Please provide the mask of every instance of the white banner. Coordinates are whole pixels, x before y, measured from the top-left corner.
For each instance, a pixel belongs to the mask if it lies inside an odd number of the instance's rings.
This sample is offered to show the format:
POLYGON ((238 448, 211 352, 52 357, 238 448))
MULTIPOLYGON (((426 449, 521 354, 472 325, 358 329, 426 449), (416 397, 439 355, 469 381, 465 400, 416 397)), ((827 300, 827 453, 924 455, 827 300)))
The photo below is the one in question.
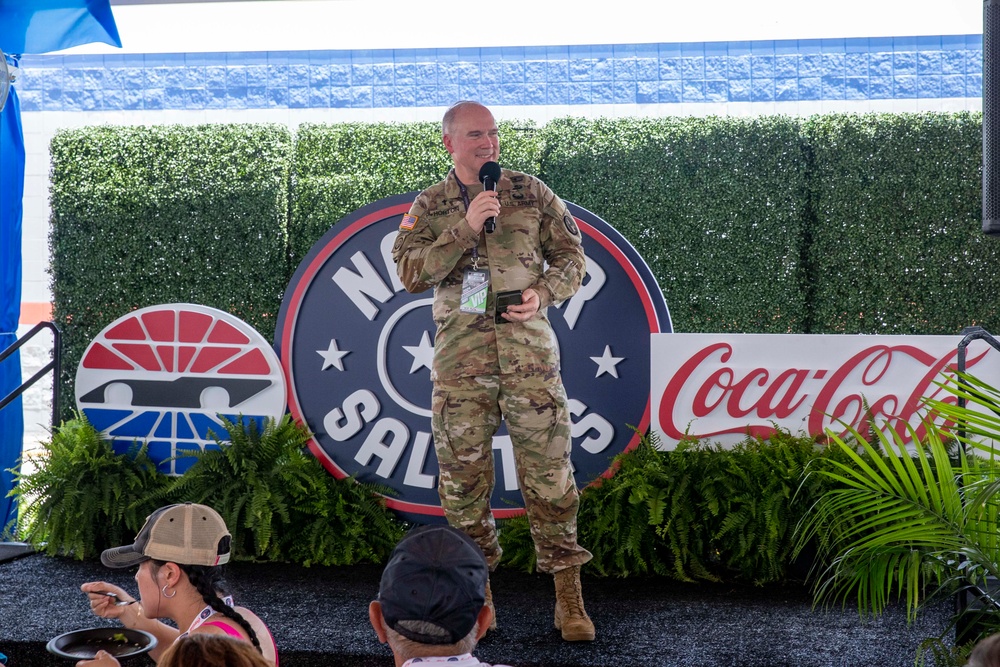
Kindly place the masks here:
MULTIPOLYGON (((672 449, 684 435, 732 446, 749 435, 766 436, 781 428, 796 434, 821 434, 828 428, 837 433, 845 433, 844 422, 864 433, 872 416, 876 424, 897 430, 909 442, 903 422, 919 428, 923 397, 946 399, 953 396, 933 383, 943 379, 942 373, 957 367, 957 347, 963 336, 773 335, 769 334, 672 334, 651 335, 652 430, 660 436, 662 448, 672 449)), ((966 348, 966 369, 973 375, 996 387, 1000 378, 1000 353, 978 339, 966 348)))

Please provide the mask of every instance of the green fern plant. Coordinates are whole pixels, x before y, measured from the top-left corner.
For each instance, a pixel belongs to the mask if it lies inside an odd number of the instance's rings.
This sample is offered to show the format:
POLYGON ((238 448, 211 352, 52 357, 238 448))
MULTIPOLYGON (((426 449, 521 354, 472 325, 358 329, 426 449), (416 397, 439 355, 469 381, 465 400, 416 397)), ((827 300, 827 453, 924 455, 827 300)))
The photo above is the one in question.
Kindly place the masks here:
POLYGON ((699 530, 700 516, 691 494, 696 475, 706 471, 712 461, 702 458, 692 442, 682 442, 674 452, 659 450, 657 437, 653 434, 642 438, 636 448, 616 458, 614 475, 591 488, 584 515, 584 534, 591 530, 588 543, 599 545, 594 555, 598 572, 623 576, 652 573, 685 581, 701 579, 714 581, 718 578, 703 564, 710 551, 704 532, 699 530))
MULTIPOLYGON (((802 502, 820 492, 824 482, 814 479, 802 486, 802 476, 807 463, 835 454, 810 438, 779 431, 767 439, 751 437, 730 449, 693 440, 681 442, 674 451, 662 451, 654 434, 640 438, 638 446, 614 459, 614 475, 591 485, 582 492, 578 521, 579 541, 595 555, 587 568, 599 574, 619 576, 654 574, 689 582, 735 580, 758 584, 784 579, 793 558, 793 530, 804 510, 802 502)), ((526 517, 502 521, 501 540, 508 565, 530 570, 536 565, 526 517)))
POLYGON ((825 490, 821 480, 815 478, 803 486, 806 466, 824 467, 839 454, 835 451, 818 445, 815 439, 808 436, 794 436, 781 428, 768 437, 751 437, 738 444, 721 459, 724 474, 717 477, 712 485, 702 485, 705 510, 719 522, 712 535, 712 543, 719 556, 719 567, 742 580, 759 585, 785 579, 790 565, 794 559, 794 530, 804 511, 805 503, 825 490))
POLYGON ((172 498, 206 504, 216 509, 224 518, 233 536, 234 558, 325 564, 349 564, 366 560, 379 561, 384 558, 402 535, 402 525, 390 514, 373 486, 357 484, 353 479, 335 480, 305 448, 310 436, 306 428, 286 415, 279 420, 267 419, 262 430, 253 419, 234 422, 222 419, 230 440, 224 440, 213 434, 217 447, 193 453, 197 461, 163 494, 172 498))
POLYGON ((307 565, 350 565, 362 562, 383 563, 409 527, 385 506, 384 495, 393 492, 390 488, 360 482, 352 478, 338 479, 326 472, 314 457, 314 474, 322 479, 322 493, 299 500, 294 513, 293 528, 280 538, 281 550, 290 560, 307 565))
POLYGON ((917 651, 916 667, 963 667, 967 665, 968 659, 974 647, 974 641, 961 645, 954 645, 951 641, 946 642, 940 637, 932 637, 923 640, 918 644, 917 651))
POLYGON ((256 420, 222 420, 229 437, 227 441, 215 433, 211 433, 217 447, 186 453, 195 457, 195 463, 165 491, 169 497, 211 506, 224 518, 233 538, 233 557, 239 559, 282 560, 278 540, 273 538, 291 524, 291 511, 298 499, 321 491, 321 479, 315 474, 313 457, 303 450, 310 436, 306 429, 286 415, 280 421, 268 418, 261 430, 256 420))
POLYGON ((115 454, 110 443, 103 439, 82 413, 52 430, 50 440, 42 443, 43 453, 34 461, 36 469, 28 475, 15 471, 16 485, 9 495, 16 497, 21 508, 18 529, 19 538, 45 554, 71 556, 79 560, 94 557, 107 548, 131 542, 156 503, 149 496, 167 485, 168 478, 157 471, 156 464, 149 458, 145 446, 135 446, 126 454, 115 454))

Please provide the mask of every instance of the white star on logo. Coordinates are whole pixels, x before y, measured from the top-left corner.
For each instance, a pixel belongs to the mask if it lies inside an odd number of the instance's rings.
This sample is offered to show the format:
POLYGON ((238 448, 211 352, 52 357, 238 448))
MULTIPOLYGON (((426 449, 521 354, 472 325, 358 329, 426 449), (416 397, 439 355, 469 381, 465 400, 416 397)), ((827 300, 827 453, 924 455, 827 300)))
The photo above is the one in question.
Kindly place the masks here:
POLYGON ((434 348, 430 339, 429 333, 425 329, 420 342, 418 346, 402 346, 406 351, 414 357, 410 372, 412 374, 422 367, 426 367, 430 371, 432 367, 434 348))
POLYGON ((316 351, 324 360, 321 370, 326 370, 332 366, 336 367, 339 371, 344 371, 344 367, 342 358, 351 352, 339 350, 335 339, 331 339, 329 346, 327 350, 318 350, 316 351))
POLYGON ((612 356, 610 346, 606 345, 602 357, 590 357, 598 366, 595 378, 600 376, 605 373, 608 373, 614 377, 619 379, 619 376, 616 368, 617 364, 624 360, 624 357, 616 357, 612 356))

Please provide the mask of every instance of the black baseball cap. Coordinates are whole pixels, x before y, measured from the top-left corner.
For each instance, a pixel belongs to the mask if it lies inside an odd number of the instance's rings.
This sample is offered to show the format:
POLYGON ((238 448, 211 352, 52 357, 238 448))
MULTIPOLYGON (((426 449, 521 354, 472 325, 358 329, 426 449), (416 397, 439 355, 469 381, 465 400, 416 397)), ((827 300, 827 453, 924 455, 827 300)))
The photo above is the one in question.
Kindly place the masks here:
POLYGON ((485 592, 489 571, 484 555, 478 545, 464 533, 449 526, 431 525, 412 529, 395 547, 383 572, 378 598, 387 626, 410 640, 425 644, 455 644, 470 634, 485 603, 485 592), (420 621, 434 625, 442 631, 439 635, 417 632, 408 626, 407 621, 420 621))

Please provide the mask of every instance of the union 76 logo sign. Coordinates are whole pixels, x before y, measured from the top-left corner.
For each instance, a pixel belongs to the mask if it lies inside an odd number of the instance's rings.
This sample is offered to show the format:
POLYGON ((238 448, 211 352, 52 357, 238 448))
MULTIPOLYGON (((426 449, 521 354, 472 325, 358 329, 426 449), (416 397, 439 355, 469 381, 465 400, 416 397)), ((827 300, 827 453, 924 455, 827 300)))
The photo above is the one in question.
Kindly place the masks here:
MULTIPOLYGON (((437 466, 430 428, 431 369, 435 328, 431 315, 432 291, 408 294, 397 277, 390 252, 401 220, 417 193, 409 193, 377 201, 343 218, 309 251, 287 289, 278 320, 276 342, 289 389, 289 411, 313 432, 309 447, 332 474, 391 487, 386 504, 419 522, 441 514, 437 491, 437 466)), ((573 204, 567 204, 583 233, 588 273, 578 294, 548 312, 560 346, 562 372, 571 406, 573 443, 572 460, 579 487, 608 472, 612 457, 635 445, 650 423, 650 334, 672 331, 668 310, 651 272, 628 242, 600 218, 573 204)), ((498 518, 523 512, 510 439, 503 425, 492 443, 498 484, 490 501, 498 518)))

